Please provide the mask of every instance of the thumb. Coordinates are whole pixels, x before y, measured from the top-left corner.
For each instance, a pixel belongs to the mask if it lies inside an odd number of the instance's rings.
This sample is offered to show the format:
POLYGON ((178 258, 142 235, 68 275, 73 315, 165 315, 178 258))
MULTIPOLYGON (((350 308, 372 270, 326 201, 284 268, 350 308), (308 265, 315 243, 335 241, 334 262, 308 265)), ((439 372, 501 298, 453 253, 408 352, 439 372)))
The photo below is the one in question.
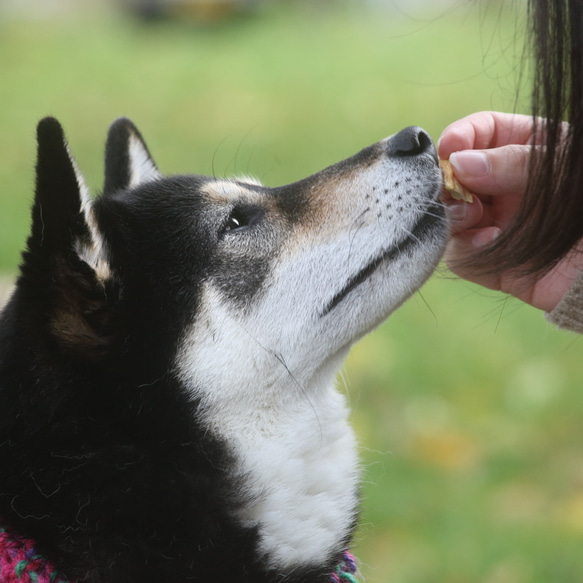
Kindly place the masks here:
POLYGON ((485 150, 465 150, 452 153, 449 160, 454 170, 454 174, 458 181, 470 191, 476 194, 495 195, 521 194, 525 190, 528 177, 529 161, 532 151, 532 146, 514 144, 485 150))

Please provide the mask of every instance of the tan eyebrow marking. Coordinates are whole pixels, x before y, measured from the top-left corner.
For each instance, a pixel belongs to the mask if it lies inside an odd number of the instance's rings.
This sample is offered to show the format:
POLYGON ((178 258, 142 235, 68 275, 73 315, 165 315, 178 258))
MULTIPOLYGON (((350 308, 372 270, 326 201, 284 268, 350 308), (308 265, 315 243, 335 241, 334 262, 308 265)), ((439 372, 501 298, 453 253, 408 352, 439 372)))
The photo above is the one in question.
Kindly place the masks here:
MULTIPOLYGON (((220 180, 211 181, 205 184, 201 188, 201 192, 210 198, 211 201, 223 203, 230 202, 234 199, 244 198, 247 202, 259 204, 263 199, 263 194, 252 189, 245 188, 245 184, 241 183, 236 180, 226 179, 218 179, 220 180)), ((260 185, 257 181, 249 184, 260 185)))

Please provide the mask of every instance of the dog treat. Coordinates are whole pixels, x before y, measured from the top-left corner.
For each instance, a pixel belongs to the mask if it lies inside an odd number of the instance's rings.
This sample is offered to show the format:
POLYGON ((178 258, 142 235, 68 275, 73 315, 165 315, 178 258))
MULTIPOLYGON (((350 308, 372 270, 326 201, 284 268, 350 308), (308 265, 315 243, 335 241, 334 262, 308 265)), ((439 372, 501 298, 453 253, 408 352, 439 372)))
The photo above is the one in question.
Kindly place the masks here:
POLYGON ((445 189, 450 192, 452 197, 457 200, 462 200, 471 203, 473 202, 473 197, 471 193, 457 181, 453 174, 453 170, 449 161, 450 160, 439 160, 439 164, 443 175, 445 189))

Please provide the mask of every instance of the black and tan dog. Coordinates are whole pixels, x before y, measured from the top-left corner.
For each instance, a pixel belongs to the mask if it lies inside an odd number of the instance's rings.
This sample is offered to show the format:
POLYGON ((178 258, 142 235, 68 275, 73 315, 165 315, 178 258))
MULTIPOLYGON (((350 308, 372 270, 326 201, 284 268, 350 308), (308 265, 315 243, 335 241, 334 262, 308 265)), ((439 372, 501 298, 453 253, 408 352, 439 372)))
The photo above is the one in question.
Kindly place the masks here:
POLYGON ((105 186, 100 197, 91 200, 56 120, 48 118, 39 123, 37 173, 32 228, 16 289, 0 319, 0 526, 35 541, 39 550, 71 580, 95 583, 272 582, 324 582, 349 545, 357 514, 359 477, 355 441, 347 420, 346 399, 334 388, 335 375, 351 345, 386 318, 426 280, 442 254, 447 232, 440 196, 441 178, 431 139, 419 128, 408 128, 319 173, 285 187, 269 188, 248 180, 223 180, 193 175, 162 177, 136 128, 125 118, 113 123, 107 141, 105 186))

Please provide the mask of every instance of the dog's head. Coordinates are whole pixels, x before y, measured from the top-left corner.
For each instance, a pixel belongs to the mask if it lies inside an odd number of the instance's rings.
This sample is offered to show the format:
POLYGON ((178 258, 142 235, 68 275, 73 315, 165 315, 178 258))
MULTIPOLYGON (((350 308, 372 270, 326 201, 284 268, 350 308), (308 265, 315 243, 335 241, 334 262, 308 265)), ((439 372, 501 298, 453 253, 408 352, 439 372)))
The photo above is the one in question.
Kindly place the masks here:
MULTIPOLYGON (((234 484, 244 483, 243 500, 234 514, 245 525, 259 530, 259 551, 272 569, 292 569, 299 555, 307 566, 327 563, 350 537, 358 480, 353 437, 347 425, 344 401, 333 387, 333 378, 350 345, 378 324, 421 286, 440 258, 448 234, 440 202, 441 178, 432 141, 420 128, 409 128, 305 179, 283 187, 269 188, 251 180, 161 175, 137 129, 125 118, 112 124, 106 145, 105 181, 102 195, 92 199, 70 154, 60 124, 49 117, 39 124, 36 189, 32 228, 16 292, 2 318, 2 333, 13 340, 0 351, 0 362, 8 372, 21 354, 27 355, 14 385, 30 387, 25 415, 34 416, 59 440, 95 442, 107 433, 114 442, 120 430, 131 443, 152 439, 184 448, 193 440, 192 423, 227 445, 234 484)), ((185 458, 201 457, 212 468, 226 472, 226 464, 189 450, 185 458)), ((7 429, 20 416, 18 412, 4 412, 7 429)))
POLYGON ((409 128, 305 179, 283 187, 269 188, 248 180, 227 180, 194 176, 162 177, 137 129, 127 119, 119 119, 110 130, 106 152, 106 175, 103 194, 93 201, 70 155, 59 123, 47 118, 38 127, 37 190, 33 213, 33 226, 23 272, 32 282, 44 277, 50 282, 47 312, 49 329, 61 346, 92 359, 110 358, 114 347, 140 351, 147 362, 162 351, 188 376, 200 376, 209 364, 221 367, 227 386, 244 385, 271 361, 276 369, 289 369, 302 384, 390 314, 425 281, 442 253, 446 230, 441 204, 437 203, 441 182, 433 146, 428 136, 419 128, 409 128))

